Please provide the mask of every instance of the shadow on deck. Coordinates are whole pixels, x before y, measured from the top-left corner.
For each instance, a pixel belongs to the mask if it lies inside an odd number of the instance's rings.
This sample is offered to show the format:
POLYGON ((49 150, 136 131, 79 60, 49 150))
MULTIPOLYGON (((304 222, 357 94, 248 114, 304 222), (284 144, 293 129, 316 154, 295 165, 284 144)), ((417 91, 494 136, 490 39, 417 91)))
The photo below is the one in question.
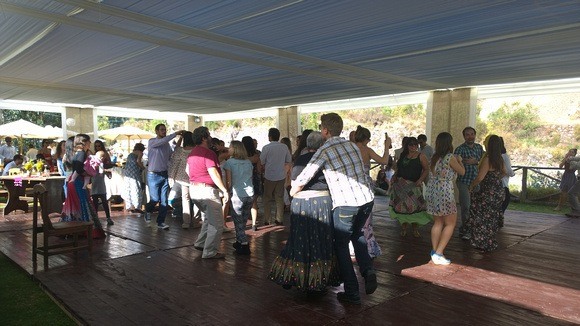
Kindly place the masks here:
POLYGON ((436 266, 429 262, 430 238, 430 225, 420 229, 422 238, 400 237, 398 224, 388 217, 385 197, 377 197, 374 215, 376 237, 384 253, 374 261, 378 276, 379 288, 373 295, 362 295, 362 306, 343 305, 336 300, 335 293, 341 288, 334 288, 323 296, 311 297, 294 290, 284 290, 266 278, 271 264, 279 253, 288 234, 284 227, 265 227, 255 232, 250 231, 252 256, 236 256, 231 246, 235 239, 234 233, 224 233, 220 251, 227 253, 226 260, 201 260, 201 253, 192 247, 199 229, 182 230, 179 221, 169 218, 170 230, 164 231, 146 227, 144 221, 136 214, 114 213, 115 226, 107 227, 108 238, 96 241, 92 257, 85 253, 51 256, 49 271, 32 274, 30 215, 0 217, 0 250, 40 282, 45 289, 81 323, 97 325, 198 325, 214 325, 347 324, 357 325, 418 324, 520 324, 535 325, 580 323, 580 279, 577 274, 580 263, 580 220, 557 215, 507 211, 505 218, 505 226, 499 233, 500 248, 491 254, 480 254, 454 235, 445 254, 453 263, 449 266, 436 266))

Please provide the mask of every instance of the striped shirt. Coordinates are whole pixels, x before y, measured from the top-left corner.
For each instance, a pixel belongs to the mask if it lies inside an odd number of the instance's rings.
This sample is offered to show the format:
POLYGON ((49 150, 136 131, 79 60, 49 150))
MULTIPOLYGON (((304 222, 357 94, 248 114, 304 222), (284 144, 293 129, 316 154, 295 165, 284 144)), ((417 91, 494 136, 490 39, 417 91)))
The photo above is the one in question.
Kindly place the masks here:
MULTIPOLYGON (((474 143, 473 147, 468 146, 465 142, 455 149, 454 154, 460 155, 464 161, 469 158, 475 158, 479 162, 483 155, 483 148, 480 144, 474 143)), ((457 177, 457 181, 461 182, 469 186, 477 176, 478 172, 478 163, 474 164, 464 164, 465 168, 465 174, 457 177)))
POLYGON ((368 182, 368 176, 366 175, 361 155, 359 150, 355 144, 343 138, 336 136, 329 139, 318 149, 304 169, 292 184, 294 186, 303 186, 307 184, 310 179, 314 177, 319 170, 322 169, 330 191, 333 204, 333 207, 346 206, 361 206, 374 200, 374 194, 368 182))

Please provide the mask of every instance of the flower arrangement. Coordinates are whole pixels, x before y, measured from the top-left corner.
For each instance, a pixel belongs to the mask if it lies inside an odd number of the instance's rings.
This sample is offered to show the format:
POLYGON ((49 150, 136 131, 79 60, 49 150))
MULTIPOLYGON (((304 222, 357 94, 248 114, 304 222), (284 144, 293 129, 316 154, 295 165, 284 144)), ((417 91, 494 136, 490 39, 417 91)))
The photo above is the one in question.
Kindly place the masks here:
POLYGON ((40 172, 44 170, 45 164, 45 162, 46 161, 38 159, 40 160, 30 161, 26 162, 23 166, 23 169, 27 171, 36 171, 40 172))

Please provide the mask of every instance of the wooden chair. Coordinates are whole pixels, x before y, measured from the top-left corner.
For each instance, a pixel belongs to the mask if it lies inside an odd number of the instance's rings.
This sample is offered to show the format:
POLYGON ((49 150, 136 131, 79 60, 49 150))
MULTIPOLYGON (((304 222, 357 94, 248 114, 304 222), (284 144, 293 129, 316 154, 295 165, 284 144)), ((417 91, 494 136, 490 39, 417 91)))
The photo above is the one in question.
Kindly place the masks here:
POLYGON ((52 223, 49 217, 47 206, 41 203, 47 203, 47 192, 46 187, 42 184, 36 184, 34 187, 33 216, 33 237, 32 250, 33 270, 36 271, 37 267, 37 254, 44 255, 44 270, 48 270, 48 256, 70 252, 76 252, 87 248, 90 256, 92 249, 92 236, 93 222, 62 222, 52 223), (58 243, 49 245, 49 238, 54 237, 61 237, 63 236, 72 236, 72 241, 60 239, 57 239, 58 243), (38 248, 38 234, 43 233, 43 245, 38 248), (40 205, 40 213, 42 220, 42 225, 38 227, 38 223, 39 203, 40 205), (86 237, 86 241, 79 243, 79 236, 86 237))

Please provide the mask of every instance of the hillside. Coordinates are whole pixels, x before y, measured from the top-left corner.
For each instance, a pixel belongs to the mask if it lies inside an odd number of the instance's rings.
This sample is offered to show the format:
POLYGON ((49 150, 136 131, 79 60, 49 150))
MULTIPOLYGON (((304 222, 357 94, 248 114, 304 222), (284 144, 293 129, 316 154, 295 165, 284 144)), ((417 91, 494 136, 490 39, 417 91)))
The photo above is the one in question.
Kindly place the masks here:
MULTIPOLYGON (((557 166, 567 150, 578 145, 580 138, 580 94, 549 95, 496 99, 481 99, 478 104, 480 111, 477 127, 479 130, 478 143, 489 133, 496 133, 504 138, 513 165, 549 166, 557 166), (495 123, 489 119, 502 106, 507 107, 505 114, 494 119, 517 119, 517 115, 510 116, 514 111, 527 106, 532 114, 518 118, 524 121, 495 123), (528 125, 537 115, 537 121, 533 121, 537 126, 530 127, 530 132, 521 131, 517 123, 528 125)), ((371 130, 371 141, 369 145, 379 153, 383 152, 384 133, 388 132, 393 141, 393 148, 398 148, 404 136, 416 136, 425 132, 426 112, 423 105, 409 105, 392 108, 386 107, 343 111, 339 112, 344 121, 343 137, 348 137, 349 132, 361 125, 371 130)), ((267 133, 269 128, 275 126, 275 120, 271 118, 257 118, 255 119, 233 120, 221 122, 212 122, 212 134, 228 143, 233 139, 239 139, 247 135, 257 139, 259 149, 268 142, 267 133)), ((320 114, 302 116, 303 128, 317 128, 320 114)), ((428 139, 429 144, 434 145, 434 139, 428 139)))

